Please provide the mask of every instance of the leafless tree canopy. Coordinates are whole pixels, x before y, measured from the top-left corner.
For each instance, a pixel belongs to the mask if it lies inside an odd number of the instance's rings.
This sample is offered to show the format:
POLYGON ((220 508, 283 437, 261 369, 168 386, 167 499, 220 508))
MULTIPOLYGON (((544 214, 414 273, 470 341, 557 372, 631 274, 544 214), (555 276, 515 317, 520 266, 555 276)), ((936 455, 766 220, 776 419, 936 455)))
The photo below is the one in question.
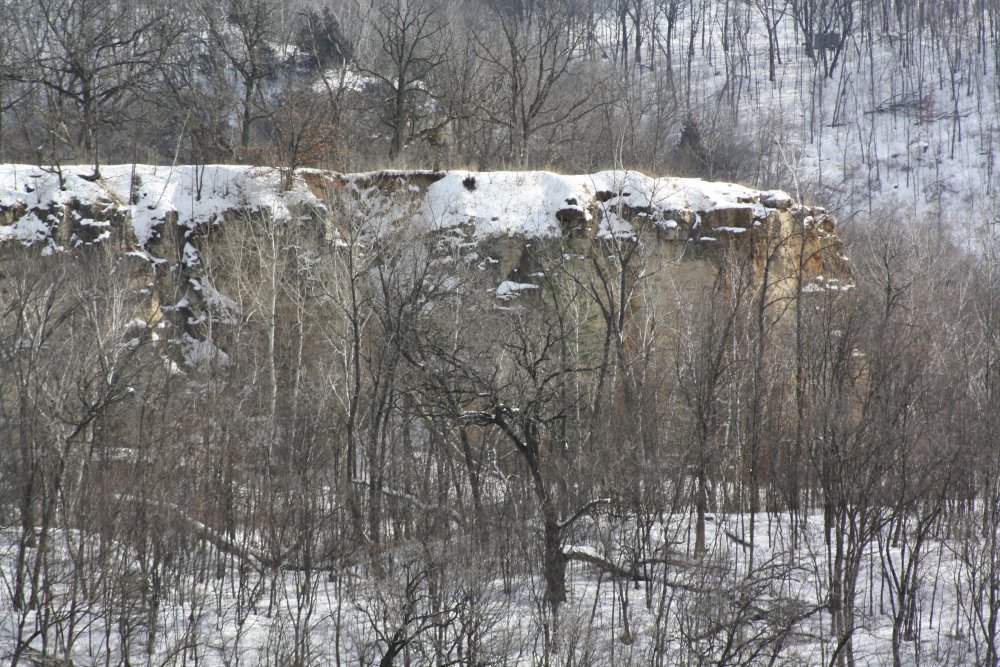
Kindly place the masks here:
POLYGON ((0 0, 0 159, 100 179, 107 164, 234 163, 275 167, 286 190, 306 166, 350 171, 400 167, 586 171, 622 167, 787 188, 799 198, 823 197, 842 219, 850 276, 787 277, 790 256, 803 268, 814 260, 796 233, 766 232, 756 255, 728 254, 711 280, 662 288, 663 259, 644 237, 556 238, 529 244, 515 269, 531 282, 502 290, 482 278, 495 254, 459 234, 381 229, 377 200, 340 197, 309 222, 278 220, 260 210, 196 231, 206 248, 197 284, 111 244, 53 254, 0 242, 0 659, 13 665, 508 665, 1000 664, 1000 261, 995 212, 1000 7, 995 0, 365 0, 337 3, 264 0, 0 0), (967 160, 965 190, 942 172, 967 160), (187 310, 192 290, 202 295, 204 319, 187 310))

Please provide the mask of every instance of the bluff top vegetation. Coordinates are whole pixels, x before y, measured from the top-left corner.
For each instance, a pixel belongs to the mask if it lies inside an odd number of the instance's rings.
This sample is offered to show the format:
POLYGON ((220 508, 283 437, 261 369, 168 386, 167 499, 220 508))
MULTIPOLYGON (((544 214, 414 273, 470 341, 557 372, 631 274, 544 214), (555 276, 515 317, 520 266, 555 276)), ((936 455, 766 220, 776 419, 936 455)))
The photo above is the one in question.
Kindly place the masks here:
POLYGON ((0 5, 5 34, 0 50, 0 161, 36 164, 103 163, 193 164, 230 163, 359 171, 390 167, 505 169, 546 168, 565 173, 589 173, 614 167, 783 188, 807 200, 821 201, 844 221, 903 206, 917 216, 958 220, 992 218, 998 136, 1000 14, 993 0, 514 0, 203 1, 7 0, 0 5))
POLYGON ((12 665, 864 665, 1000 665, 1000 253, 992 204, 1000 8, 984 1, 680 0, 601 2, 360 2, 0 0, 0 160, 0 349, 0 658, 12 665), (751 186, 644 178, 633 169, 745 182, 751 186), (469 167, 596 173, 592 176, 466 171, 469 167), (845 222, 835 230, 829 212, 799 202, 821 200, 845 222))

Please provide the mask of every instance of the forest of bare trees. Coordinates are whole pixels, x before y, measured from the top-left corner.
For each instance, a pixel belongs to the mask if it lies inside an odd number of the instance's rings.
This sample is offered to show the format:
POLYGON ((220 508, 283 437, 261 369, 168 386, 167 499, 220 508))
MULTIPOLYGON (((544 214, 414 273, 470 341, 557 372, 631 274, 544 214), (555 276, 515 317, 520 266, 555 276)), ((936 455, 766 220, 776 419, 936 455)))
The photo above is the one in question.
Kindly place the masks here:
POLYGON ((643 234, 579 240, 532 242, 520 262, 533 284, 495 290, 462 236, 381 226, 377 203, 360 196, 330 202, 325 221, 343 232, 334 242, 311 226, 256 213, 206 232, 197 283, 207 311, 195 320, 184 305, 192 280, 173 278, 177 304, 150 308, 143 261, 112 243, 46 257, 26 249, 4 255, 0 319, 3 656, 13 664, 379 664, 528 664, 745 665, 788 661, 848 666, 868 662, 996 665, 1000 593, 997 420, 998 288, 995 236, 960 248, 936 225, 894 220, 847 238, 852 280, 788 272, 787 256, 809 261, 803 233, 775 226, 756 260, 739 244, 726 249, 717 280, 663 279, 670 263, 643 234), (175 312, 190 335, 166 325, 175 312), (873 622, 886 639, 871 647, 873 622))
POLYGON ((710 289, 660 289, 661 262, 641 235, 595 237, 584 255, 557 238, 527 246, 531 287, 501 293, 476 269, 485 257, 458 237, 381 224, 377 202, 337 200, 322 211, 330 235, 259 212, 200 232, 213 244, 194 286, 171 274, 176 300, 150 305, 145 260, 111 245, 52 255, 0 244, 0 659, 12 665, 805 665, 1000 665, 1000 240, 991 210, 1000 56, 1000 5, 994 0, 384 0, 333 3, 266 0, 0 0, 0 159, 98 180, 109 163, 275 166, 286 189, 304 166, 350 171, 400 167, 592 171, 615 166, 789 188, 799 198, 824 196, 841 217, 850 275, 790 278, 793 294, 775 297, 778 258, 807 252, 796 232, 766 236, 762 258, 730 254, 710 289), (954 191, 923 155, 926 128, 953 158, 971 150, 987 165, 965 192, 954 191), (188 325, 204 336, 167 335, 165 317, 186 317, 184 294, 199 290, 208 315, 188 325), (922 213, 886 199, 889 163, 921 192, 922 213), (905 154, 886 155, 878 137, 883 120, 911 141, 905 154), (773 101, 795 89, 795 113, 765 114, 773 101), (797 76, 777 84, 794 58, 797 76))
MULTIPOLYGON (((680 173, 791 188, 805 146, 821 184, 826 160, 840 161, 838 178, 860 178, 864 196, 840 194, 845 182, 828 183, 822 195, 871 209, 870 191, 888 187, 885 171, 897 160, 911 171, 920 166, 929 143, 952 159, 964 140, 972 155, 994 152, 1000 13, 992 0, 620 0, 581 3, 570 0, 390 0, 342 2, 251 0, 161 2, 157 0, 19 0, 2 3, 5 38, 0 52, 0 160, 48 165, 91 163, 96 177, 102 163, 230 163, 320 167, 351 171, 388 167, 548 168, 584 174, 614 165, 658 173, 680 173), (911 144, 879 147, 884 124, 911 144)), ((993 187, 990 159, 986 187, 993 187)))

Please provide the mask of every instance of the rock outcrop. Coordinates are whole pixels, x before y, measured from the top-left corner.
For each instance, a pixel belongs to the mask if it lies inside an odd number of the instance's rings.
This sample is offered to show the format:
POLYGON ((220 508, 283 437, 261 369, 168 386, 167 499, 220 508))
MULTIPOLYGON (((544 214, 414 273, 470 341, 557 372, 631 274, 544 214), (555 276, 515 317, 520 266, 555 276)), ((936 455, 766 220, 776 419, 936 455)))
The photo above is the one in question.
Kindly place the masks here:
POLYGON ((830 218, 823 209, 797 204, 785 192, 756 190, 737 185, 679 178, 651 178, 635 172, 610 171, 578 177, 542 172, 462 172, 386 171, 352 175, 303 169, 290 189, 282 192, 280 175, 275 170, 238 166, 159 167, 132 165, 103 168, 104 178, 95 183, 77 176, 87 170, 64 166, 60 171, 22 165, 0 166, 0 259, 25 252, 43 254, 84 252, 99 246, 132 262, 132 284, 149 294, 149 317, 171 323, 198 338, 197 324, 205 321, 206 306, 228 297, 205 280, 202 268, 220 241, 256 219, 306 227, 318 245, 343 249, 358 241, 393 234, 437 235, 473 262, 504 299, 531 285, 540 246, 583 260, 616 244, 641 244, 645 261, 655 263, 653 290, 707 290, 729 277, 734 261, 743 264, 777 299, 848 287, 851 272, 830 218))

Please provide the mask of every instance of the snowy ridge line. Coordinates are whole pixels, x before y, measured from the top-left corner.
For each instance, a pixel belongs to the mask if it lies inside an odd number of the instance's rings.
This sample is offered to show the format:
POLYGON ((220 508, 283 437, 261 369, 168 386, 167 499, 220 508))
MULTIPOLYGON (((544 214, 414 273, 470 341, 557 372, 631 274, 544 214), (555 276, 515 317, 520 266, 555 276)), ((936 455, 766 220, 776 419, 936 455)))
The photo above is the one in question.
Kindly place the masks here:
POLYGON ((221 220, 227 212, 266 210, 276 218, 289 219, 296 208, 321 204, 302 183, 282 193, 280 186, 280 174, 277 170, 242 166, 213 165, 169 167, 142 165, 119 165, 103 167, 100 180, 92 181, 80 175, 87 173, 84 167, 64 166, 57 170, 28 165, 0 164, 0 241, 20 241, 26 245, 45 241, 51 250, 65 250, 94 242, 78 229, 96 219, 132 223, 124 230, 127 241, 143 249, 158 239, 166 222, 174 219, 178 226, 189 228, 221 220))
POLYGON ((761 191, 730 183, 712 183, 693 178, 651 177, 633 171, 604 171, 588 175, 562 175, 549 172, 388 171, 347 174, 302 168, 289 183, 278 169, 235 165, 192 165, 169 167, 145 165, 115 165, 103 167, 101 179, 91 181, 84 166, 64 166, 57 169, 28 165, 0 164, 0 241, 63 251, 120 237, 128 245, 146 251, 164 236, 168 221, 185 230, 184 237, 201 225, 216 223, 229 216, 265 213, 278 220, 319 219, 330 211, 330 203, 363 202, 369 219, 374 215, 383 229, 409 223, 423 229, 472 229, 476 238, 507 237, 548 237, 571 233, 600 238, 632 237, 634 220, 643 219, 663 231, 676 234, 699 226, 715 212, 740 212, 740 222, 720 218, 714 227, 733 236, 768 217, 770 211, 792 208, 791 198, 782 191, 761 191))

